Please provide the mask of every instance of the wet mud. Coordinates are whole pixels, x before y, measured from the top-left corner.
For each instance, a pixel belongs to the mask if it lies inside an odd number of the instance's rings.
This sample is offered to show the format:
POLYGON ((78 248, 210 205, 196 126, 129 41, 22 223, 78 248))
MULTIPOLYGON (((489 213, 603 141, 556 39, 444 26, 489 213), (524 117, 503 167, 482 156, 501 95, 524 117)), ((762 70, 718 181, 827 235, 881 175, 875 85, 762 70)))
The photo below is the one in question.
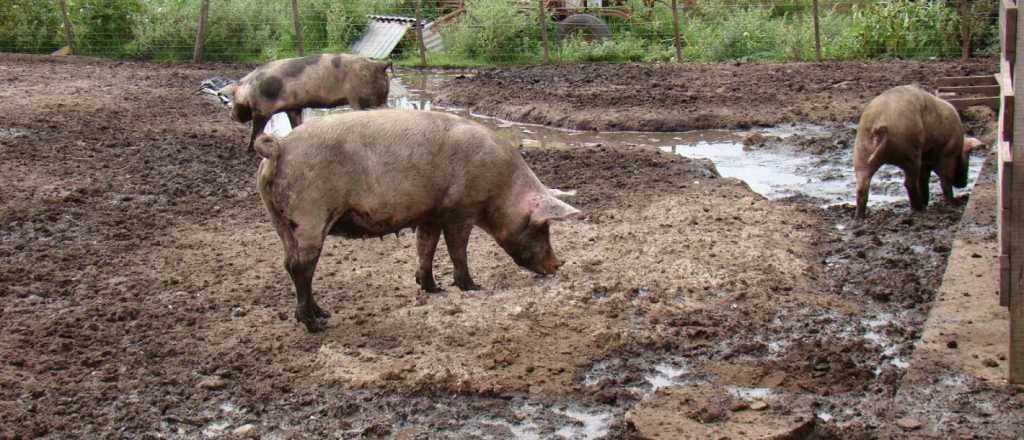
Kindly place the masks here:
POLYGON ((441 104, 467 107, 473 111, 512 120, 586 130, 679 131, 722 128, 735 129, 793 123, 856 122, 863 103, 892 86, 914 83, 933 88, 935 79, 942 77, 992 74, 998 70, 995 60, 975 59, 965 63, 924 61, 884 61, 765 64, 585 64, 536 66, 480 70, 478 74, 455 79, 444 86, 438 97, 441 104))
MULTIPOLYGON (((447 291, 427 296, 416 290, 414 236, 361 241, 328 240, 314 283, 319 303, 334 314, 323 333, 310 335, 292 319, 293 288, 282 266, 280 245, 255 191, 256 157, 244 151, 249 127, 231 122, 224 107, 194 94, 197 85, 209 76, 241 77, 247 66, 206 65, 192 66, 0 55, 0 114, 9 115, 0 128, 0 161, 6 165, 0 207, 0 437, 260 438, 539 439, 676 438, 679 429, 783 438, 893 438, 907 433, 897 422, 908 413, 939 416, 952 411, 983 423, 948 423, 928 431, 932 437, 1015 438, 1024 414, 1020 389, 962 379, 955 392, 935 398, 926 382, 894 399, 943 271, 962 208, 937 202, 925 213, 911 214, 905 202, 879 204, 864 223, 852 222, 852 209, 797 196, 770 201, 737 178, 721 177, 710 162, 611 137, 601 142, 569 140, 557 148, 524 147, 523 155, 541 180, 553 187, 575 190, 583 218, 553 226, 553 248, 567 263, 557 276, 540 278, 519 270, 485 233, 475 232, 470 245, 470 267, 484 291, 464 293, 451 286, 453 272, 443 247, 435 271, 447 291)), ((919 62, 906 70, 923 74, 931 64, 919 62)), ((936 62, 936 73, 951 68, 936 62)))

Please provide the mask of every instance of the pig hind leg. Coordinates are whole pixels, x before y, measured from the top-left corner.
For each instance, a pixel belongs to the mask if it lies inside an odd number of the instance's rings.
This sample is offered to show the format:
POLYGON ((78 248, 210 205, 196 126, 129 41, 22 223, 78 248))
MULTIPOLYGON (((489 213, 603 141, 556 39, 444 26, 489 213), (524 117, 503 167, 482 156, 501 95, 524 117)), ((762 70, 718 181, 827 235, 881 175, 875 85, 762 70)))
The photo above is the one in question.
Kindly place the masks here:
POLYGON ((930 193, 929 189, 931 176, 931 169, 922 169, 919 174, 919 178, 918 189, 922 206, 922 209, 927 208, 930 200, 930 193))
POLYGON ((917 211, 921 211, 925 210, 927 204, 924 200, 920 189, 921 179, 920 174, 923 172, 918 164, 903 167, 904 177, 904 185, 907 192, 912 210, 917 211))
POLYGON ((312 281, 319 258, 324 238, 322 234, 302 226, 291 224, 290 239, 286 239, 286 243, 290 241, 286 253, 285 266, 295 286, 297 301, 295 316, 298 321, 306 325, 308 331, 315 332, 322 330, 324 320, 330 317, 329 313, 320 308, 314 299, 312 291, 312 281))
POLYGON ((415 278, 416 282, 424 291, 433 293, 443 291, 438 286, 433 276, 432 269, 435 252, 442 230, 441 226, 434 224, 424 224, 417 227, 417 251, 419 262, 419 267, 416 273, 415 278))
POLYGON ((262 115, 253 114, 252 125, 252 132, 249 145, 248 146, 248 151, 253 151, 254 143, 255 138, 261 133, 263 132, 266 126, 270 119, 270 117, 262 115))
POLYGON ((469 238, 473 228, 473 223, 466 224, 449 224, 444 226, 443 229, 446 245, 454 267, 455 285, 464 291, 475 290, 479 290, 482 288, 474 282, 469 272, 467 251, 469 238))
POLYGON ((873 166, 855 170, 856 180, 856 219, 864 219, 866 215, 866 207, 868 202, 870 182, 875 172, 877 171, 877 167, 873 166))

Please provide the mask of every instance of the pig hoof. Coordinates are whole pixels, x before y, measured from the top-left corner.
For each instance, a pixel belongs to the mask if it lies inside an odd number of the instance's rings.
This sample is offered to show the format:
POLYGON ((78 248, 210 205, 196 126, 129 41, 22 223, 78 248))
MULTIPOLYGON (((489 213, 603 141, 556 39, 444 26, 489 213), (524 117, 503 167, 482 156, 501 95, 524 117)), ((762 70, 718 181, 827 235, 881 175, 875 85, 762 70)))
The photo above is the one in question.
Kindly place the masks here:
POLYGON ((417 272, 415 279, 417 284, 426 292, 431 293, 437 293, 444 291, 436 283, 432 276, 427 277, 417 272))
POLYGON ((461 289, 459 290, 466 291, 471 291, 482 290, 482 287, 478 285, 472 281, 466 282, 456 282, 455 285, 461 289))
POLYGON ((314 305, 314 317, 322 319, 326 319, 331 317, 330 313, 324 310, 317 305, 314 305))
POLYGON ((297 321, 305 325, 309 333, 316 333, 321 331, 325 328, 326 320, 326 316, 320 316, 319 314, 321 313, 329 316, 326 311, 321 310, 317 311, 313 311, 310 316, 296 312, 295 317, 297 321))

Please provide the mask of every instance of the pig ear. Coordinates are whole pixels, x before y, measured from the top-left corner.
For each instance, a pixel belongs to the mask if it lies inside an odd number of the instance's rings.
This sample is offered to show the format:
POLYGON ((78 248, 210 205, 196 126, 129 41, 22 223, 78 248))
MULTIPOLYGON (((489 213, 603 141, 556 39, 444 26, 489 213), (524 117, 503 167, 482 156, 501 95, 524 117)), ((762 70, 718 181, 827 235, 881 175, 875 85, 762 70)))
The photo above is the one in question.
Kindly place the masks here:
POLYGON ((579 210, 550 195, 545 195, 538 197, 536 204, 531 212, 530 219, 531 224, 539 226, 549 223, 550 221, 563 220, 580 213, 579 210))
POLYGON ((551 188, 547 188, 548 193, 554 197, 563 200, 574 197, 577 195, 576 191, 574 190, 565 191, 557 189, 551 188))

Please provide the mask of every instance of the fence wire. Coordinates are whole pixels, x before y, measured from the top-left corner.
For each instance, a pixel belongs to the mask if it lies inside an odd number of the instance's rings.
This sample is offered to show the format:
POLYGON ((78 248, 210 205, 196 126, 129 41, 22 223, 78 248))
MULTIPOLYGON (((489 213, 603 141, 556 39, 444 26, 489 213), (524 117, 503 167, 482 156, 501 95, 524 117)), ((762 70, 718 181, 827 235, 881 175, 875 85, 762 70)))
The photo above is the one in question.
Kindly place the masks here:
MULTIPOLYGON (((816 60, 814 0, 538 0, 420 0, 420 14, 424 23, 436 22, 444 50, 426 54, 429 65, 462 65, 543 62, 545 32, 551 62, 652 62, 677 60, 675 27, 671 5, 677 3, 681 61, 816 60), (540 1, 544 1, 545 15, 540 14, 540 1)), ((816 8, 822 59, 857 59, 883 57, 959 57, 966 49, 974 57, 998 53, 997 1, 937 0, 819 0, 816 8)), ((77 54, 107 57, 187 61, 193 57, 201 0, 66 0, 77 54)), ((207 61, 234 62, 258 62, 297 55, 298 45, 290 0, 211 0, 204 52, 207 61)), ((368 30, 371 15, 416 17, 416 0, 298 0, 304 53, 345 52, 368 30)), ((0 52, 48 53, 65 46, 65 27, 59 0, 4 0, 0 5, 0 52)), ((401 62, 419 63, 419 46, 411 29, 389 56, 401 62)))

